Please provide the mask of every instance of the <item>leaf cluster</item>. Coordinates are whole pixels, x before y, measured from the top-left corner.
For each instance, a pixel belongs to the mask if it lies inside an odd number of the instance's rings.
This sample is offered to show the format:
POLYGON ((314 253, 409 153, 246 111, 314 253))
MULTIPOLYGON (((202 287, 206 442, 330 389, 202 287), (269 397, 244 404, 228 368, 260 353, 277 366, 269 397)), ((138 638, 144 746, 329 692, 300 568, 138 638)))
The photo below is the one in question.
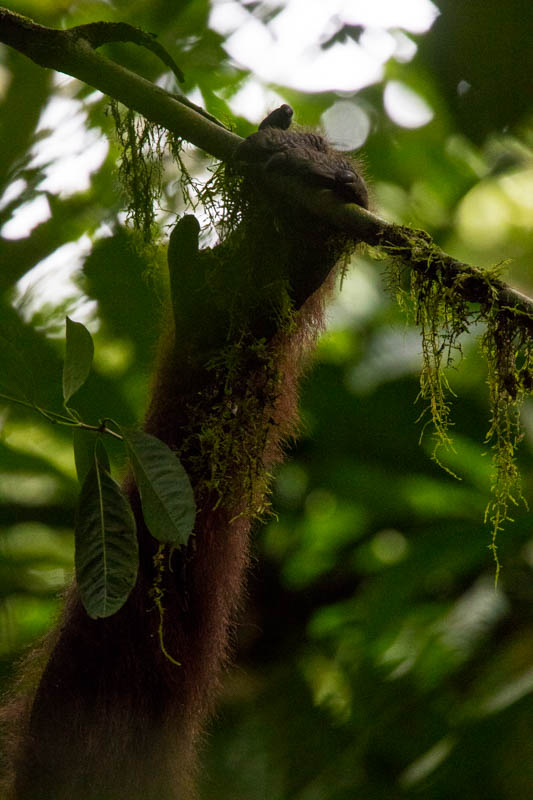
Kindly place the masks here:
MULTIPOLYGON (((64 414, 39 408, 33 401, 4 394, 0 395, 2 399, 32 408, 54 424, 70 427, 73 431, 74 455, 78 479, 81 485, 75 530, 75 556, 76 576, 82 602, 89 616, 94 618, 110 616, 118 611, 126 601, 136 582, 138 566, 138 549, 135 519, 126 493, 111 475, 110 460, 104 444, 106 435, 121 440, 139 491, 145 524, 154 538, 164 545, 174 548, 186 545, 193 530, 196 512, 193 491, 188 477, 178 457, 162 441, 142 431, 119 425, 106 417, 97 425, 86 424, 69 402, 84 385, 90 373, 94 352, 92 337, 84 324, 66 318, 66 349, 62 377, 64 414)), ((157 606, 161 615, 163 611, 160 597, 157 606)))

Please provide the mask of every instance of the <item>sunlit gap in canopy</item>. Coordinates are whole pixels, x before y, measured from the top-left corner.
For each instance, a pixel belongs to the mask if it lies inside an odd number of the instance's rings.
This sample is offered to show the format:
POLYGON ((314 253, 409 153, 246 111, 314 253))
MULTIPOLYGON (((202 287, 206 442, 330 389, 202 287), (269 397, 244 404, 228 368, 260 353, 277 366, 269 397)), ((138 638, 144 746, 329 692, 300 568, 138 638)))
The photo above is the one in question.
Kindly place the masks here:
MULTIPOLYGON (((82 103, 71 95, 78 81, 56 73, 55 82, 58 92, 52 95, 41 115, 35 132, 36 139, 32 149, 32 158, 28 169, 41 169, 44 177, 29 200, 16 208, 12 216, 4 225, 1 231, 2 237, 9 239, 26 238, 34 227, 50 218, 50 210, 47 197, 49 193, 64 199, 89 189, 91 176, 103 163, 109 148, 108 139, 97 129, 87 127, 87 106, 102 97, 101 93, 95 92, 82 103)), ((16 188, 19 193, 26 189, 17 178, 5 192, 9 200, 16 188)))
MULTIPOLYGON (((57 92, 52 94, 39 119, 29 169, 42 171, 43 178, 33 191, 28 192, 27 182, 19 177, 8 187, 1 202, 6 204, 27 192, 30 198, 16 207, 11 217, 4 225, 0 233, 3 238, 13 240, 27 238, 37 226, 47 221, 52 216, 48 196, 53 194, 63 200, 90 188, 92 174, 100 168, 108 153, 110 143, 100 130, 87 127, 87 107, 102 98, 101 92, 94 92, 81 103, 75 96, 78 84, 76 80, 57 73, 53 76, 57 92)), ((43 259, 20 279, 13 294, 13 304, 27 321, 46 306, 68 308, 68 313, 76 313, 78 319, 87 321, 95 315, 95 303, 88 300, 74 280, 91 248, 90 236, 84 235, 76 241, 67 242, 43 259)), ((51 316, 50 331, 56 326, 51 316)))
MULTIPOLYGON (((233 112, 256 123, 284 99, 267 87, 276 84, 305 92, 336 91, 347 99, 324 114, 322 123, 328 136, 339 149, 354 150, 362 146, 370 131, 370 121, 365 111, 351 96, 360 90, 383 79, 385 63, 391 58, 401 63, 411 61, 418 47, 408 34, 423 34, 430 28, 440 11, 428 0, 406 0, 400 4, 395 0, 332 0, 326 3, 321 0, 267 0, 259 5, 253 4, 253 14, 238 0, 214 0, 209 21, 211 27, 226 38, 225 49, 236 64, 250 70, 251 74, 243 83, 239 91, 226 99, 233 112)), ((388 86, 385 108, 387 113, 399 126, 420 127, 432 119, 432 112, 423 99, 406 87, 388 86)))
POLYGON ((420 34, 428 30, 438 14, 438 9, 428 0, 406 0, 400 4, 395 0, 379 0, 359 2, 351 0, 290 0, 261 3, 257 15, 249 13, 246 6, 234 0, 214 0, 209 22, 212 28, 226 37, 225 49, 235 62, 251 70, 258 79, 308 92, 332 90, 355 91, 380 79, 383 64, 398 47, 405 53, 404 38, 395 47, 393 34, 389 34, 390 42, 383 34, 395 29, 420 34), (362 44, 348 37, 336 42, 333 38, 346 26, 360 26, 364 28, 362 44), (265 25, 260 18, 261 8, 270 12, 281 6, 282 10, 265 25), (376 38, 379 34, 382 43, 377 47, 376 38))
MULTIPOLYGON (((411 60, 417 51, 410 34, 422 34, 430 28, 439 12, 429 0, 409 0, 399 3, 394 0, 328 0, 264 0, 251 14, 246 5, 233 0, 213 0, 209 25, 226 37, 225 47, 231 59, 253 73, 228 101, 233 111, 255 121, 285 99, 267 86, 276 83, 306 92, 337 91, 341 97, 323 114, 322 123, 328 136, 339 149, 354 150, 362 146, 370 132, 370 121, 365 108, 351 97, 355 92, 382 79, 384 66, 391 57, 402 63, 411 60), (342 31, 361 27, 360 33, 353 38, 342 31), (263 24, 261 11, 271 18, 263 24)), ((43 168, 45 177, 29 201, 21 204, 1 231, 5 238, 25 238, 32 229, 50 216, 47 192, 65 198, 88 188, 91 174, 100 167, 108 151, 107 141, 99 131, 87 128, 86 105, 101 97, 97 91, 82 103, 74 97, 77 81, 58 74, 55 78, 57 89, 41 117, 37 132, 48 132, 34 145, 32 166, 43 168)), ((35 309, 35 302, 46 303, 45 282, 39 279, 43 266, 60 273, 70 292, 82 299, 70 281, 66 281, 64 253, 61 247, 33 272, 17 290, 17 301, 23 303, 26 315, 35 309), (30 292, 30 285, 35 289, 38 282, 41 290, 30 292)), ((431 118, 431 110, 417 94, 400 91, 403 117, 399 118, 395 108, 395 86, 386 88, 385 110, 397 124, 413 127, 424 124, 431 118)), ((81 241, 67 245, 74 271, 78 270, 88 244, 81 241)), ((26 187, 17 186, 18 193, 26 187)))

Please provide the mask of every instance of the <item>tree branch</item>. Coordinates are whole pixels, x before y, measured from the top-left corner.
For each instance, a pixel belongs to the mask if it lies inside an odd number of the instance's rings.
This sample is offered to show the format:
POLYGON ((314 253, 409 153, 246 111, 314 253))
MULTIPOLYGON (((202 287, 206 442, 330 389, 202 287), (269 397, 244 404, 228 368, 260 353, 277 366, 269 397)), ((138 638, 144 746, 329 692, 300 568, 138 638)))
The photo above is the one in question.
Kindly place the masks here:
POLYGON ((106 43, 119 42, 133 42, 151 51, 161 59, 172 71, 180 83, 184 83, 185 78, 182 71, 162 45, 156 41, 156 35, 148 33, 127 23, 101 22, 94 22, 70 29, 70 33, 86 39, 94 49, 106 43))
MULTIPOLYGON (((233 161, 236 149, 243 139, 225 128, 216 120, 184 97, 172 95, 95 51, 95 47, 110 41, 132 41, 151 48, 175 71, 173 61, 160 46, 154 47, 153 37, 127 25, 112 23, 98 23, 62 30, 42 26, 5 8, 0 8, 0 41, 21 52, 41 67, 51 68, 77 78, 138 112, 148 119, 223 161, 233 161)), ((427 233, 387 222, 355 204, 348 204, 329 190, 304 187, 297 178, 271 173, 264 175, 268 187, 277 194, 302 205, 311 213, 329 221, 333 226, 358 240, 382 248, 392 257, 400 258, 413 269, 431 275, 438 271, 442 282, 467 301, 487 306, 497 306, 501 313, 511 318, 516 326, 533 334, 533 300, 488 274, 485 270, 458 261, 437 248, 427 233)))
POLYGON ((302 192, 302 184, 292 177, 272 174, 266 177, 267 183, 276 193, 302 205, 310 212, 329 222, 340 231, 352 235, 355 239, 380 248, 392 258, 400 259, 411 268, 430 277, 439 273, 441 283, 469 302, 479 304, 485 308, 496 306, 501 313, 513 320, 517 327, 533 333, 533 299, 507 285, 485 269, 467 264, 452 257, 438 247, 427 232, 388 222, 356 204, 347 203, 328 189, 308 189, 302 192))
MULTIPOLYGON (((91 25, 87 37, 84 25, 68 30, 59 30, 39 25, 32 20, 0 7, 0 41, 21 52, 41 67, 54 69, 76 78, 110 96, 143 115, 147 119, 163 127, 222 160, 230 160, 242 138, 225 129, 220 123, 207 119, 206 114, 190 107, 190 102, 167 92, 97 52, 93 49, 91 25)), ((101 32, 97 44, 103 43, 101 32)))

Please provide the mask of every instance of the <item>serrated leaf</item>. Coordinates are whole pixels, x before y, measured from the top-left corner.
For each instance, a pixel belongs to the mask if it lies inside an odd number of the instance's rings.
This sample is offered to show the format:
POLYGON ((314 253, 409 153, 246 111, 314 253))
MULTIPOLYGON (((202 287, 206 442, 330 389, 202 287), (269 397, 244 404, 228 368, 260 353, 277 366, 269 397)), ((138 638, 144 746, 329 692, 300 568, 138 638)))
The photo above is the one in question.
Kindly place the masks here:
POLYGON ((142 431, 121 429, 130 458, 141 500, 144 518, 151 535, 160 541, 178 546, 186 544, 193 530, 196 513, 193 491, 187 474, 177 456, 165 443, 153 436, 142 431))
POLYGON ((108 617, 120 609, 128 597, 135 584, 138 567, 138 547, 135 520, 127 498, 119 485, 95 458, 84 480, 80 495, 75 533, 75 562, 77 581, 82 602, 91 618, 108 617))
POLYGON ((110 472, 110 463, 109 458, 101 437, 97 432, 92 431, 81 428, 73 427, 73 441, 74 455, 76 471, 79 483, 82 484, 94 461, 95 453, 100 463, 107 472, 110 472))
POLYGON ((63 396, 65 405, 78 389, 85 383, 91 368, 94 352, 94 346, 91 335, 85 326, 66 317, 66 351, 63 369, 63 396))

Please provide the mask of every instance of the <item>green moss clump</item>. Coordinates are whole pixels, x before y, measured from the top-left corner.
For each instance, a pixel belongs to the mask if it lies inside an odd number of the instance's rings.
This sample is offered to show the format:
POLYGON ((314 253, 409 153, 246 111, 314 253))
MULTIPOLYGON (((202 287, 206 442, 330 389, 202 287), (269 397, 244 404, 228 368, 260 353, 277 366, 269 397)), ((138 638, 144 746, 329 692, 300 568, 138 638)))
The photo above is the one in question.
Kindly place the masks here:
POLYGON ((485 332, 481 341, 481 349, 487 362, 491 417, 486 440, 492 451, 493 471, 491 485, 491 497, 486 510, 485 518, 491 529, 491 548, 496 566, 496 581, 500 571, 497 538, 506 521, 511 521, 510 510, 523 499, 516 459, 517 447, 522 437, 520 422, 520 407, 525 395, 531 393, 532 347, 529 337, 518 323, 518 316, 509 309, 500 307, 501 285, 501 264, 491 270, 482 271, 476 268, 455 268, 423 231, 419 236, 399 227, 397 241, 382 243, 382 249, 390 258, 388 281, 403 307, 407 309, 420 329, 422 338, 422 363, 419 398, 427 404, 420 417, 432 425, 435 444, 432 458, 443 467, 439 454, 441 447, 453 448, 451 412, 452 393, 445 371, 461 353, 460 336, 469 331, 473 324, 485 323, 485 332), (480 302, 470 302, 465 299, 464 286, 468 282, 476 287, 480 302), (409 274, 408 287, 405 280, 407 270, 409 274))
MULTIPOLYGON (((116 104, 111 105, 123 154, 118 173, 129 197, 128 216, 146 246, 154 240, 155 206, 160 197, 163 156, 168 147, 178 168, 183 198, 193 210, 200 205, 223 241, 211 252, 211 268, 206 271, 206 289, 226 314, 226 338, 205 365, 212 379, 197 399, 191 418, 201 420, 184 438, 183 450, 196 475, 203 475, 204 491, 217 497, 217 502, 233 506, 236 494, 250 497, 242 513, 258 515, 264 512, 267 481, 262 459, 275 421, 275 406, 283 373, 272 353, 271 340, 274 331, 279 339, 291 332, 295 317, 286 277, 291 274, 292 296, 315 279, 317 287, 324 281, 322 262, 333 263, 354 249, 349 240, 317 222, 310 232, 308 220, 296 209, 285 207, 281 213, 271 213, 276 201, 223 165, 213 168, 210 180, 200 184, 189 175, 182 157, 182 142, 128 111, 121 115, 116 104), (304 258, 300 253, 302 241, 308 244, 304 258)), ((532 390, 531 346, 510 309, 500 308, 500 268, 484 271, 449 261, 425 232, 394 226, 378 245, 390 259, 389 282, 422 331, 422 364, 419 399, 424 402, 422 434, 431 423, 434 440, 433 459, 447 470, 440 457, 443 448, 452 448, 452 394, 445 371, 461 353, 460 337, 481 321, 486 327, 481 347, 487 361, 491 414, 487 440, 493 454, 492 498, 485 514, 491 528, 491 546, 499 576, 497 536, 522 496, 515 452, 521 437, 519 411, 522 398, 532 390), (406 288, 404 278, 407 269, 410 277, 406 288)))
POLYGON ((127 199, 127 219, 132 223, 133 229, 139 233, 143 244, 147 245, 157 238, 155 225, 156 205, 161 195, 162 187, 163 160, 166 149, 166 132, 158 126, 142 117, 130 109, 121 110, 117 101, 110 100, 110 109, 114 120, 116 133, 121 150, 121 157, 118 169, 118 177, 127 199))
POLYGON ((482 340, 482 349, 487 359, 491 412, 490 426, 486 439, 493 453, 492 497, 487 507, 485 516, 491 527, 492 539, 490 546, 496 565, 496 580, 500 571, 500 562, 498 557, 497 536, 507 521, 512 521, 511 510, 521 501, 525 502, 522 494, 520 476, 516 461, 516 450, 523 436, 520 420, 520 408, 525 395, 531 392, 531 374, 533 351, 531 340, 521 331, 516 329, 508 315, 500 310, 494 308, 487 316, 487 328, 482 340))

